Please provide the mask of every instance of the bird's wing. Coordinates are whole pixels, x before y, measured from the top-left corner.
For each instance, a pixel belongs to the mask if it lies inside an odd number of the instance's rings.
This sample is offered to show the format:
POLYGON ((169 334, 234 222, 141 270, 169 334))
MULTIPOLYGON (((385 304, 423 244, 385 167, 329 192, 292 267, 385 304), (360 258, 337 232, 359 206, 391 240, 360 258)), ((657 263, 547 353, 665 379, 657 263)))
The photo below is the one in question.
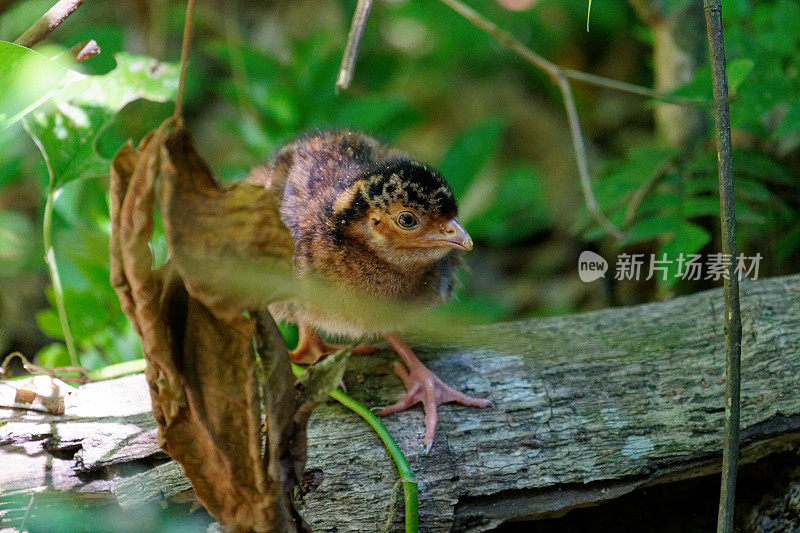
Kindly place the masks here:
POLYGON ((291 262, 295 243, 281 220, 274 190, 246 182, 224 185, 215 180, 208 167, 197 153, 188 134, 180 127, 170 132, 162 151, 158 173, 161 181, 161 206, 170 259, 179 272, 191 294, 212 309, 229 308, 233 311, 265 308, 268 304, 288 297, 295 292, 291 262))

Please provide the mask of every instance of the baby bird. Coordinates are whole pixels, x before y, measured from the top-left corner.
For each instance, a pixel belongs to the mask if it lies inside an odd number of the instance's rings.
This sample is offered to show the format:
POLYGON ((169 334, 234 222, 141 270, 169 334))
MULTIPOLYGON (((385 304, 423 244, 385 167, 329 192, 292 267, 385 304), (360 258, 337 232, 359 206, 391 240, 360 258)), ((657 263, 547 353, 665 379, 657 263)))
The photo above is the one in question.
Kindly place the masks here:
MULTIPOLYGON (((299 345, 289 354, 296 363, 312 363, 339 348, 322 340, 317 330, 353 338, 381 333, 402 359, 394 368, 408 390, 403 399, 392 405, 377 409, 378 414, 385 415, 402 411, 421 401, 425 411, 425 448, 430 451, 438 419, 437 406, 450 401, 477 407, 488 407, 491 400, 470 397, 449 387, 425 367, 396 332, 403 320, 389 320, 381 313, 358 305, 360 296, 368 296, 370 302, 404 303, 429 306, 449 300, 454 290, 455 270, 462 252, 472 250, 472 240, 457 218, 457 205, 451 187, 437 171, 365 135, 350 131, 328 131, 309 134, 284 147, 267 165, 253 169, 247 181, 275 191, 282 220, 294 238, 294 272, 299 279, 317 278, 330 283, 336 296, 324 304, 323 299, 304 298, 275 303, 269 308, 275 319, 298 323, 299 345)), ((362 344, 353 351, 367 353, 375 349, 362 344)))

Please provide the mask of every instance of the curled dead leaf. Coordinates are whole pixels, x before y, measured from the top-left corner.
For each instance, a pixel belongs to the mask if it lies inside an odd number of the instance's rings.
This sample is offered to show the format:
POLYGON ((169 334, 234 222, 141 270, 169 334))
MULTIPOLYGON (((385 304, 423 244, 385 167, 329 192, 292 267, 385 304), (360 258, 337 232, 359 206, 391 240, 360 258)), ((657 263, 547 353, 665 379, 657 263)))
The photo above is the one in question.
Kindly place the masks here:
POLYGON ((265 190, 244 183, 226 187, 215 181, 184 129, 167 123, 143 140, 138 149, 126 144, 113 159, 111 175, 111 280, 125 312, 135 325, 148 363, 146 372, 162 447, 182 465, 200 501, 225 528, 236 531, 295 531, 308 529, 293 506, 290 494, 305 460, 305 426, 311 406, 320 400, 318 395, 298 401, 286 349, 268 312, 256 312, 246 317, 243 311, 263 309, 276 294, 248 291, 246 286, 231 282, 223 266, 241 261, 258 264, 265 274, 289 279, 292 242, 265 190), (149 246, 157 197, 163 220, 171 261, 155 270, 149 246), (257 328, 263 375, 260 371, 252 341, 257 328), (262 416, 266 417, 266 442, 261 437, 262 416), (196 269, 196 265, 218 264, 219 268, 196 269))

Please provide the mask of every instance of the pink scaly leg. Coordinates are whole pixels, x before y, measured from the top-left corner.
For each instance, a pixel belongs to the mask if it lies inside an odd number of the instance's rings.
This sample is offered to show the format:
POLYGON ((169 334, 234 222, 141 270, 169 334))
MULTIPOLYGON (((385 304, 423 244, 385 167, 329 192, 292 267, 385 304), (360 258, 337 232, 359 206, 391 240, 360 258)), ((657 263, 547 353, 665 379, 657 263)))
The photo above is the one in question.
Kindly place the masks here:
POLYGON ((417 403, 422 403, 425 413, 425 435, 423 443, 428 454, 433 442, 438 419, 437 407, 444 403, 454 402, 469 406, 484 408, 494 405, 489 399, 471 397, 453 389, 444 383, 420 361, 400 337, 394 334, 385 334, 385 338, 392 347, 400 356, 405 364, 397 362, 393 368, 404 384, 407 391, 403 398, 394 404, 372 409, 378 414, 382 416, 406 410, 417 403))

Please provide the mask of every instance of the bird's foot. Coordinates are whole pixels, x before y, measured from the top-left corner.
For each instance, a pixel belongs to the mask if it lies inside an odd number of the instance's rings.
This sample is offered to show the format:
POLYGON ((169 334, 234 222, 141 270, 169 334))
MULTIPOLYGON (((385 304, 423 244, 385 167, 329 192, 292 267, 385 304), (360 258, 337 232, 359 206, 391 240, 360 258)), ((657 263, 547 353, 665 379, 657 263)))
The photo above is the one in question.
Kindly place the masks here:
MULTIPOLYGON (((299 324, 299 338, 297 347, 289 352, 290 358, 294 363, 304 365, 312 364, 329 355, 348 346, 344 344, 335 344, 329 343, 320 337, 314 328, 305 324, 299 324)), ((352 354, 370 354, 376 352, 377 348, 371 345, 365 344, 359 344, 352 349, 352 354)))
POLYGON ((417 360, 415 364, 410 364, 410 370, 402 362, 397 362, 394 367, 395 372, 403 382, 407 391, 403 398, 394 404, 384 407, 373 408, 373 411, 382 416, 403 411, 418 403, 422 403, 425 414, 425 434, 423 443, 427 454, 431 449, 438 420, 437 408, 440 404, 453 402, 468 406, 483 408, 493 406, 492 400, 472 397, 453 389, 442 381, 430 370, 417 360))

